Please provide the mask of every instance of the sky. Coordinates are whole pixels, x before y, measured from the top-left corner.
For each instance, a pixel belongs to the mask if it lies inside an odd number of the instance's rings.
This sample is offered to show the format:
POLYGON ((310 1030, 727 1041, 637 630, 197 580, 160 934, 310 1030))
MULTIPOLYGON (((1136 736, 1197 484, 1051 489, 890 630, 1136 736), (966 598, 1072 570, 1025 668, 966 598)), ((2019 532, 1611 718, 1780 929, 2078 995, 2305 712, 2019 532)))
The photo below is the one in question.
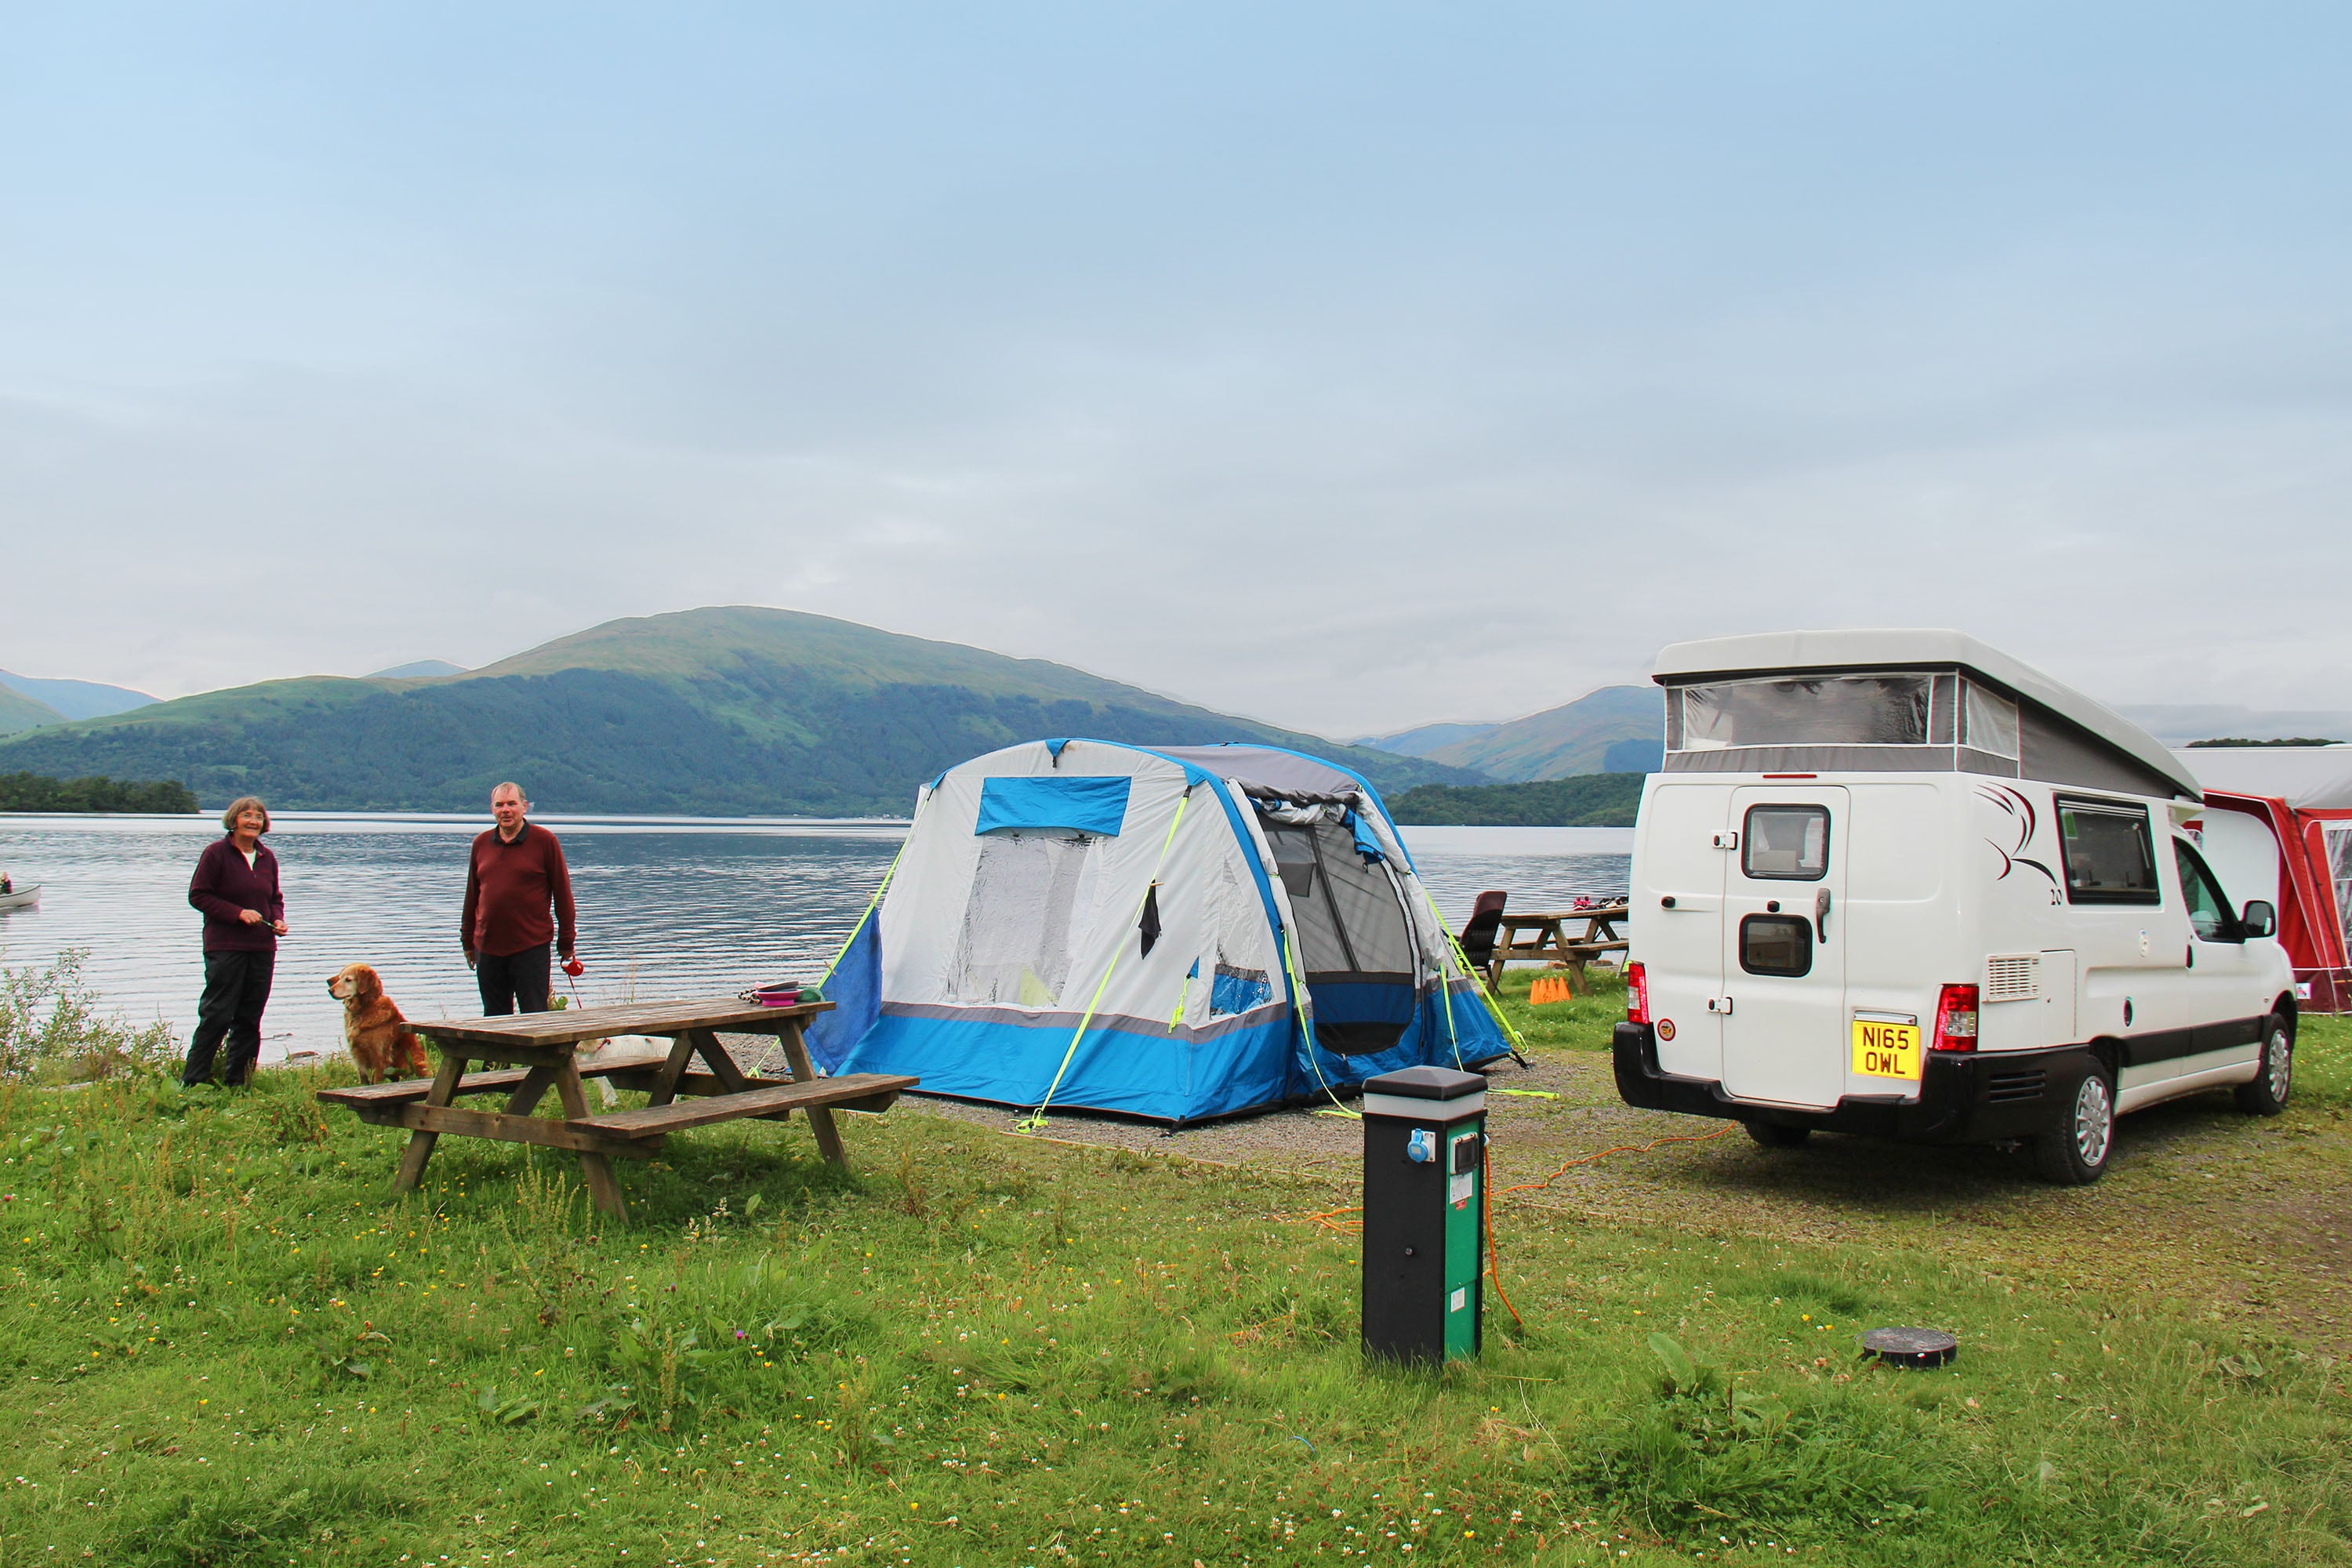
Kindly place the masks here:
POLYGON ((2352 11, 2340 6, 1349 5, 13 6, 0 12, 0 668, 178 693, 438 658, 472 667, 605 619, 728 603, 772 604, 1072 665, 1219 709, 1336 736, 1524 713, 1645 673, 1668 641, 1801 626, 1958 626, 2108 701, 2352 707, 2352 11))

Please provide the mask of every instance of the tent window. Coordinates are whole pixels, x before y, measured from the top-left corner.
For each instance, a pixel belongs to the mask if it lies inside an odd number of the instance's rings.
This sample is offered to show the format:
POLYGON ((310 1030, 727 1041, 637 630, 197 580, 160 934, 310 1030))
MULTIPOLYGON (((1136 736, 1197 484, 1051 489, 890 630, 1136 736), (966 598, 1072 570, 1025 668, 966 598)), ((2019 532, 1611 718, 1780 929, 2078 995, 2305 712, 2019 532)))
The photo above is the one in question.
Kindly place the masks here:
POLYGON ((1211 1016, 1227 1016, 1244 1013, 1268 1003, 1275 994, 1267 971, 1257 969, 1244 969, 1219 963, 1213 973, 1211 1016))
POLYGON ((1015 830, 992 832, 982 842, 957 948, 957 1002, 1048 1007, 1057 1005, 1071 966, 1070 936, 1078 891, 1097 838, 1083 833, 1015 830))
POLYGON ((2352 952, 2352 824, 2326 824, 2324 828, 2324 837, 2327 849, 2336 899, 2336 906, 2347 950, 2352 952))

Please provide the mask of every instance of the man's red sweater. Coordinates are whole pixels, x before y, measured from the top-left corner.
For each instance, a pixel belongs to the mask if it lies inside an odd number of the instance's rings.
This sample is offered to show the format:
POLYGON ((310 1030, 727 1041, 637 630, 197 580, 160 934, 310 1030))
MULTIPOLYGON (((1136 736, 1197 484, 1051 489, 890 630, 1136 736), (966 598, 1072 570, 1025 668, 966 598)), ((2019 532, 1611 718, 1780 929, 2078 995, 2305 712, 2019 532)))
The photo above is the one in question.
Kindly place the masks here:
POLYGON ((556 836, 526 821, 513 840, 504 840, 494 827, 474 839, 461 920, 461 940, 467 952, 505 956, 553 941, 560 953, 572 954, 575 940, 575 909, 565 861, 556 836))

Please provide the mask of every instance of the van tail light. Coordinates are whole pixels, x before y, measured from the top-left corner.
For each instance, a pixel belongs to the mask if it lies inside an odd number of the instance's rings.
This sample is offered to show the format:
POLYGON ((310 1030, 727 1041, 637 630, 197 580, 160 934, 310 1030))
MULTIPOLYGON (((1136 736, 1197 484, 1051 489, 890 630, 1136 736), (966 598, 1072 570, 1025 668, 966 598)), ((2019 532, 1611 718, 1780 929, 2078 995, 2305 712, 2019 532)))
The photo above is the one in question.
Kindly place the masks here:
POLYGON ((1649 1025, 1652 1021, 1645 968, 1641 962, 1633 962, 1626 966, 1628 1022, 1638 1025, 1649 1025))
POLYGON ((1940 989, 1931 1048, 1945 1051, 1973 1051, 1977 1048, 1979 1026, 1979 987, 1972 984, 1947 984, 1940 989))

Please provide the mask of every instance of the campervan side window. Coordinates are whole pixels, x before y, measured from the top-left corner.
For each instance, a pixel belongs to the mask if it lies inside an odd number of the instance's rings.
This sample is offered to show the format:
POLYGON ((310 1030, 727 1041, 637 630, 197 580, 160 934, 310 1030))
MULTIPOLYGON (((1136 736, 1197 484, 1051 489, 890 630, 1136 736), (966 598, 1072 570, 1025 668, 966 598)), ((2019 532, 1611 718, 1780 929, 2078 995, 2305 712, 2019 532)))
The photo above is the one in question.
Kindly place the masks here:
POLYGON ((1906 745, 1928 743, 1933 678, 1927 675, 1842 675, 1738 681, 1680 687, 1680 733, 1670 723, 1669 737, 1678 750, 1704 751, 1739 746, 1842 745, 1906 745))
POLYGON ((2069 902, 2076 904, 2160 904, 2147 809, 2114 803, 2060 797, 2057 802, 2069 902))
POLYGON ((2184 840, 2175 839, 2176 861, 2192 932, 2198 939, 2211 942, 2237 942, 2244 940, 2220 885, 2200 856, 2184 840))
POLYGON ((1825 875, 1828 864, 1830 816, 1827 809, 1818 805, 1751 805, 1745 817, 1741 845, 1743 874, 1753 879, 1819 880, 1825 875))

